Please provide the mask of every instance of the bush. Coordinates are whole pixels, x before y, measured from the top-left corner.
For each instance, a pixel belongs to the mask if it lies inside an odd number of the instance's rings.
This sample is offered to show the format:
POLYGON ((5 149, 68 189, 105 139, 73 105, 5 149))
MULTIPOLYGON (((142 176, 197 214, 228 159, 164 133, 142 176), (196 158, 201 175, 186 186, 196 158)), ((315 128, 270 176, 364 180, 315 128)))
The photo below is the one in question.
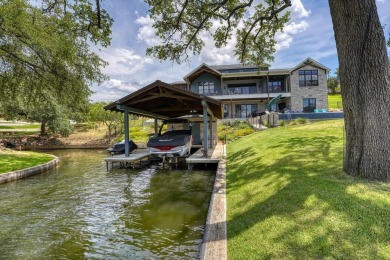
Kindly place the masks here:
POLYGON ((304 124, 308 123, 308 119, 303 118, 299 117, 294 120, 296 123, 297 124, 304 124))
POLYGON ((279 120, 279 126, 285 126, 286 125, 286 121, 284 120, 279 120))
POLYGON ((226 140, 229 141, 235 140, 238 137, 247 135, 253 133, 254 131, 252 127, 248 122, 244 121, 235 120, 233 123, 226 122, 222 122, 224 123, 218 125, 218 138, 220 141, 224 141, 226 135, 226 140))

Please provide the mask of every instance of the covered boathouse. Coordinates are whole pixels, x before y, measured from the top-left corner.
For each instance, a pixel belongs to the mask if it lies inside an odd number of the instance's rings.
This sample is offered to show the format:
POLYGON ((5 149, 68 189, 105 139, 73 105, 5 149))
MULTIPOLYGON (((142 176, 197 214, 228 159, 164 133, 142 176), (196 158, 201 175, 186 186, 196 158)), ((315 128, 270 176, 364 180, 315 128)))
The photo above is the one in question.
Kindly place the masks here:
POLYGON ((154 122, 155 135, 157 135, 158 128, 157 124, 158 120, 167 120, 185 117, 196 125, 193 129, 194 134, 198 136, 199 140, 192 146, 202 148, 202 157, 211 159, 212 155, 208 152, 216 147, 218 138, 217 135, 217 119, 222 119, 222 109, 221 102, 212 98, 178 88, 158 80, 149 85, 122 98, 106 106, 104 109, 124 113, 125 147, 125 154, 123 160, 130 157, 129 136, 129 114, 153 118, 154 122))

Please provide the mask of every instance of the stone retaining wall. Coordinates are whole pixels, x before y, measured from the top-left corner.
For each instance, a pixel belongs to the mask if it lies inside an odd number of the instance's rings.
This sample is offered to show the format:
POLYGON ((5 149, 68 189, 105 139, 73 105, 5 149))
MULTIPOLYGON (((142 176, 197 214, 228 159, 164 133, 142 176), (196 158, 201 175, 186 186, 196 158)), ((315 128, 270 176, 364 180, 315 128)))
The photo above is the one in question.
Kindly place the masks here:
POLYGON ((7 173, 0 174, 0 184, 25 178, 54 168, 59 164, 59 159, 58 157, 54 157, 54 159, 47 163, 40 165, 24 169, 11 172, 7 173))

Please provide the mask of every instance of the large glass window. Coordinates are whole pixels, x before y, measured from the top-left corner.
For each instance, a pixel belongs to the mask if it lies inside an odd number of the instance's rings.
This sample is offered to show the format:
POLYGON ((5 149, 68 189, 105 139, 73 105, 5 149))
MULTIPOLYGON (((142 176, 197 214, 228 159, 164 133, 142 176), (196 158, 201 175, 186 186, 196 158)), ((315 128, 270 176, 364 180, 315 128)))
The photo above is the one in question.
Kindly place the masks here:
POLYGON ((318 86, 318 70, 299 70, 299 85, 300 87, 311 86, 318 86))
POLYGON ((303 98, 303 112, 314 112, 314 111, 316 108, 316 98, 303 98))
POLYGON ((206 95, 210 95, 215 93, 214 82, 198 82, 199 94, 206 95))
POLYGON ((252 94, 257 93, 257 88, 255 83, 248 83, 246 84, 229 84, 228 86, 228 90, 229 94, 252 94))
POLYGON ((255 104, 239 104, 241 105, 236 105, 236 117, 239 118, 247 118, 251 117, 252 112, 257 112, 257 105, 255 104))
POLYGON ((281 81, 269 81, 268 85, 269 89, 269 92, 281 92, 283 89, 283 82, 281 81))

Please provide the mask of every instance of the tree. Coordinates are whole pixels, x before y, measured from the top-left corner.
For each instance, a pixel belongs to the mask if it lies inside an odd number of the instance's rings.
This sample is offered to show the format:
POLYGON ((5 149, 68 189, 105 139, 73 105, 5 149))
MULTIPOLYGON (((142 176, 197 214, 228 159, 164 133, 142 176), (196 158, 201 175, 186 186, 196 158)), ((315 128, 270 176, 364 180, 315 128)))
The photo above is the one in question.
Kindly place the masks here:
POLYGON ((92 92, 88 89, 92 82, 101 82, 107 78, 101 73, 100 68, 106 64, 99 56, 90 50, 89 42, 103 46, 108 46, 110 42, 110 28, 112 21, 102 9, 98 19, 91 3, 85 0, 77 1, 70 4, 63 0, 50 1, 44 0, 41 8, 31 5, 27 0, 15 0, 13 1, 6 1, 0 5, 0 86, 0 102, 3 103, 2 109, 10 115, 22 117, 42 123, 41 134, 45 134, 46 123, 51 131, 66 133, 69 129, 69 118, 84 112, 88 104, 88 98, 92 92))
POLYGON ((101 123, 106 125, 108 130, 108 138, 110 138, 113 128, 117 126, 121 126, 124 125, 123 122, 123 117, 121 113, 119 113, 113 112, 109 110, 106 110, 103 108, 109 104, 105 102, 95 102, 97 103, 90 104, 90 107, 88 115, 88 120, 91 122, 96 122, 101 123))
POLYGON ((346 134, 346 148, 344 160, 344 169, 349 175, 368 177, 366 178, 390 181, 390 132, 389 128, 390 120, 390 71, 384 34, 377 11, 375 0, 355 1, 351 0, 343 1, 331 0, 329 1, 335 36, 340 68, 339 73, 342 89, 346 134))
MULTIPOLYGON (((344 160, 344 170, 349 175, 366 177, 372 179, 390 181, 390 175, 390 84, 390 74, 384 34, 379 21, 375 0, 329 0, 340 66, 340 78, 345 115, 346 139, 346 150, 344 160)), ((154 26, 157 30, 157 35, 163 40, 163 44, 148 48, 147 53, 161 59, 169 59, 179 63, 187 59, 190 53, 199 54, 204 44, 200 36, 202 31, 210 31, 213 21, 221 23, 218 29, 212 33, 216 47, 222 47, 235 34, 237 41, 235 53, 242 64, 251 63, 261 67, 265 60, 273 60, 273 55, 275 43, 274 36, 277 31, 282 29, 284 25, 288 20, 289 15, 286 11, 291 4, 290 0, 266 0, 262 3, 255 5, 253 0, 238 0, 226 1, 222 0, 196 1, 146 0, 150 7, 150 16, 154 21, 154 26)))
POLYGON ((327 81, 327 84, 328 88, 332 94, 338 93, 337 92, 337 90, 339 86, 339 82, 337 78, 338 77, 329 77, 327 81))

